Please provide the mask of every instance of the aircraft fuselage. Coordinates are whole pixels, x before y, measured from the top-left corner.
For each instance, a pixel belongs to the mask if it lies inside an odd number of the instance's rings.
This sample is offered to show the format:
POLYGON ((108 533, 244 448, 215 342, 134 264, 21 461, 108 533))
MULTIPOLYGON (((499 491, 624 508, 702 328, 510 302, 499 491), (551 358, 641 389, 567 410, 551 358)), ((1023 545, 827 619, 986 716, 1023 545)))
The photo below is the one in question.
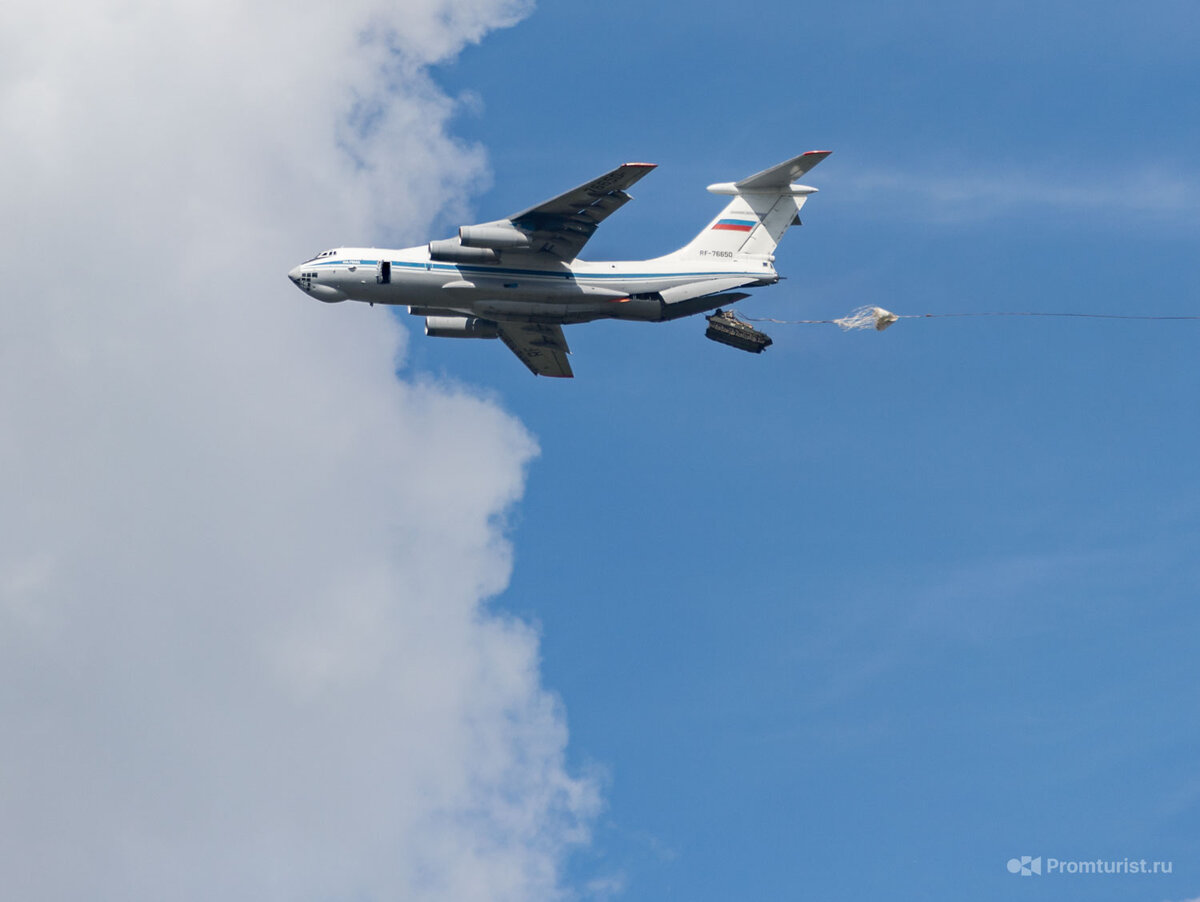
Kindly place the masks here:
POLYGON ((671 298, 673 291, 685 296, 708 295, 738 285, 770 285, 779 280, 770 258, 722 257, 676 261, 670 255, 645 261, 593 262, 578 260, 567 262, 528 253, 504 252, 497 263, 449 263, 432 259, 427 245, 403 249, 343 248, 323 254, 294 268, 288 275, 296 285, 317 299, 330 303, 352 300, 373 304, 408 305, 418 315, 457 314, 500 320, 570 324, 605 318, 636 320, 662 320, 664 300, 671 298))

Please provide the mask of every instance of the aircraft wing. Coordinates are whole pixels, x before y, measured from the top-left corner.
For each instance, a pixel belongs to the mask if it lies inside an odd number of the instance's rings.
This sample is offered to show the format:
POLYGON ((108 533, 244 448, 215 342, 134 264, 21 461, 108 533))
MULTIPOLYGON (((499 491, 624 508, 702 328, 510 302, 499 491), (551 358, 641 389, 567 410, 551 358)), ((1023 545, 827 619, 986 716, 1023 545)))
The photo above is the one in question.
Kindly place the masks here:
POLYGON ((531 250, 545 252, 568 262, 574 259, 602 220, 633 198, 625 190, 655 168, 655 164, 641 163, 628 163, 574 189, 510 217, 513 224, 531 234, 531 250))
POLYGON ((556 325, 504 322, 497 322, 500 338, 535 375, 565 378, 572 378, 574 374, 566 357, 570 352, 561 327, 556 325))

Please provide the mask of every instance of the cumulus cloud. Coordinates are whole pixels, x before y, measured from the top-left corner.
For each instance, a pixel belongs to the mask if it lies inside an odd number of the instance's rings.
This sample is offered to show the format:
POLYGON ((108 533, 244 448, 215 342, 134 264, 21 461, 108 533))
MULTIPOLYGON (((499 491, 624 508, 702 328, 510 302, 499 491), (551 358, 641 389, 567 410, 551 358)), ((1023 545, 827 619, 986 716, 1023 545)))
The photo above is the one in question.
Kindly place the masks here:
POLYGON ((489 610, 485 600, 507 585, 511 555, 502 524, 537 447, 524 428, 489 399, 403 371, 404 331, 386 311, 354 305, 325 307, 296 292, 283 274, 322 246, 423 233, 444 204, 462 204, 487 175, 481 150, 452 138, 454 106, 422 68, 519 19, 527 6, 501 0, 351 0, 337 4, 105 1, 83 6, 50 3, 5 11, 0 76, 9 275, 0 346, 0 720, 1 871, 7 896, 26 899, 521 899, 554 896, 567 850, 584 839, 597 802, 594 784, 567 771, 565 715, 540 682, 537 635, 524 623, 489 610))

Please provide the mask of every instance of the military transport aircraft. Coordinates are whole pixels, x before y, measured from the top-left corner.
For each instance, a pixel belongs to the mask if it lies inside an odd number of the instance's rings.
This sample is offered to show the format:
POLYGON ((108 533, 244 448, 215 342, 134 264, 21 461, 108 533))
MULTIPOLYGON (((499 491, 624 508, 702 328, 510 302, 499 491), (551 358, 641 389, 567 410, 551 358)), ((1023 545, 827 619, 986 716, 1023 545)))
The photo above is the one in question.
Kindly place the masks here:
POLYGON ((719 215, 686 246, 662 257, 636 262, 586 262, 576 258, 601 221, 633 198, 625 191, 656 165, 630 162, 570 191, 504 219, 459 228, 457 236, 401 250, 348 247, 328 250, 295 267, 288 276, 298 287, 319 300, 332 303, 347 300, 407 306, 411 314, 424 316, 427 336, 502 340, 535 375, 573 377, 562 326, 602 319, 664 322, 716 309, 749 296, 734 289, 772 285, 779 280, 773 264, 777 244, 815 188, 793 183, 829 155, 829 151, 810 151, 739 181, 709 185, 709 192, 733 197, 719 215))

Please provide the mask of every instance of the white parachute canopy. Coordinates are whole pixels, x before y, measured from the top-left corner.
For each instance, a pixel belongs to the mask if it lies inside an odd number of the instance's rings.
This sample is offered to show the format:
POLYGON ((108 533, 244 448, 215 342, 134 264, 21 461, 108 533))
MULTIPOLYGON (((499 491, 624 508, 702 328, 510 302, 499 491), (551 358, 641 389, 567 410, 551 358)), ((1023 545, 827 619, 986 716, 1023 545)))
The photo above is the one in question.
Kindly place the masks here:
POLYGON ((864 306, 856 309, 846 317, 833 320, 832 322, 840 327, 843 331, 873 329, 881 332, 899 320, 897 315, 881 307, 875 306, 864 306))

